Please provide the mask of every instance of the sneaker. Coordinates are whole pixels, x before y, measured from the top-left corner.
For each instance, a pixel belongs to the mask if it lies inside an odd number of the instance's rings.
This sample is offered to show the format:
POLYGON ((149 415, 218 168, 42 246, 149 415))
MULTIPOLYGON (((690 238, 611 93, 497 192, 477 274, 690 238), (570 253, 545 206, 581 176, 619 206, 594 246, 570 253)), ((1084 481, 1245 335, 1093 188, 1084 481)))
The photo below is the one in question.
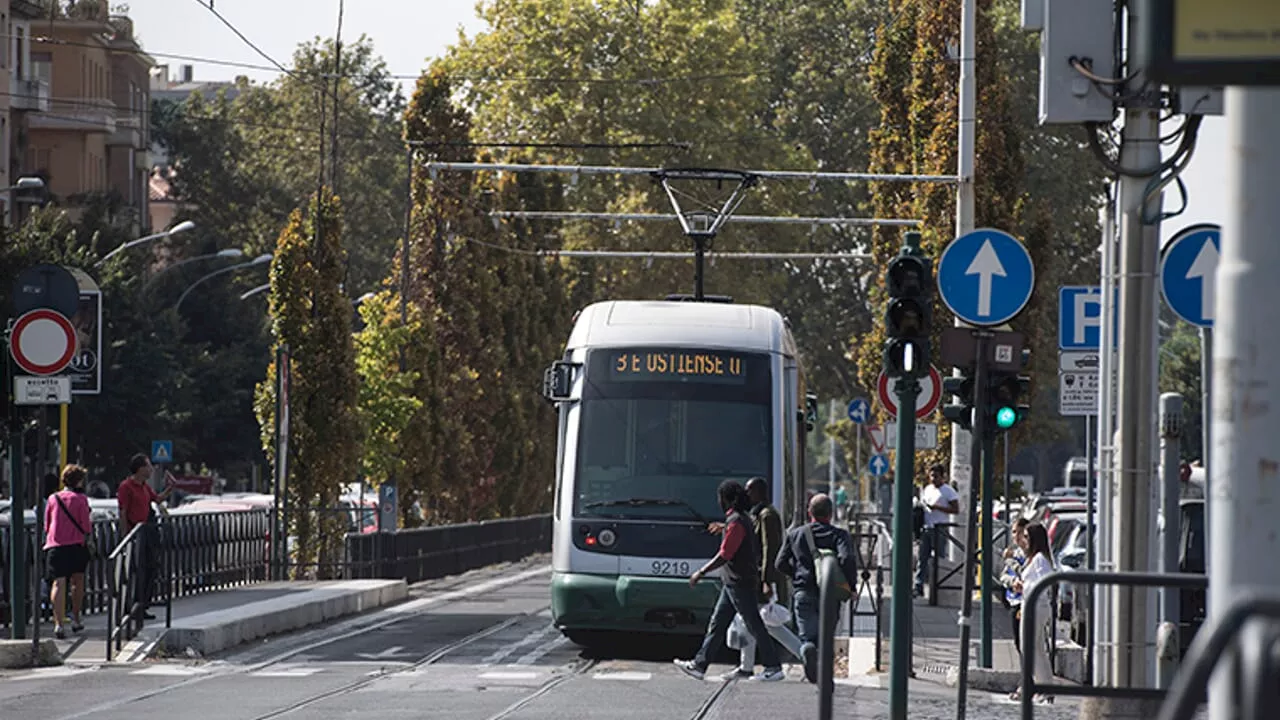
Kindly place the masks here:
POLYGON ((817 683, 818 680, 817 675, 817 646, 811 643, 805 643, 801 649, 803 658, 804 672, 806 680, 811 683, 817 683))
POLYGON ((677 660, 673 661, 676 667, 677 667, 686 674, 696 679, 701 680, 705 679, 705 670, 697 666, 695 662, 691 660, 677 660))
POLYGON ((752 671, 739 668, 727 672, 717 677, 718 680, 723 681, 727 681, 735 679, 744 679, 752 677, 752 671))
POLYGON ((751 677, 752 681, 766 682, 781 681, 785 679, 785 672, 779 667, 774 669, 766 669, 759 674, 751 677))

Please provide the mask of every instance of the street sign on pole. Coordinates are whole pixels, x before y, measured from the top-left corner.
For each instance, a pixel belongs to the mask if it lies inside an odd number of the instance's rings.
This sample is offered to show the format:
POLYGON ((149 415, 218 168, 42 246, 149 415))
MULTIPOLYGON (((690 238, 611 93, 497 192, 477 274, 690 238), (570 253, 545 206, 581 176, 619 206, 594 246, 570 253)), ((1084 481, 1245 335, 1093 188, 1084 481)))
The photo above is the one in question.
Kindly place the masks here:
POLYGON ((879 453, 872 455, 868 463, 868 468, 873 476, 879 477, 885 474, 888 469, 890 464, 888 458, 883 454, 879 453))
POLYGON ((1030 299, 1035 281, 1032 260, 1024 245, 1012 236, 1000 230, 980 229, 959 237, 947 246, 938 262, 937 281, 940 294, 947 307, 962 321, 974 326, 989 327, 1003 324, 1020 314, 1030 299))
POLYGON ((56 374, 66 368, 76 356, 78 343, 75 328, 65 316, 54 310, 42 308, 29 311, 18 318, 13 327, 10 336, 10 352, 14 360, 22 370, 32 375, 43 376, 56 374))
POLYGON ((856 398, 849 403, 847 411, 848 416, 851 421, 857 424, 866 424, 870 419, 870 413, 871 409, 870 404, 865 398, 856 398))
POLYGON ((71 383, 70 378, 62 377, 49 377, 15 376, 14 381, 14 402, 18 405, 54 405, 71 403, 71 383))
MULTIPOLYGON (((938 423, 917 423, 915 427, 915 450, 933 450, 938 448, 938 423)), ((884 434, 884 443, 886 447, 897 450, 897 429, 896 424, 885 425, 884 434)))
POLYGON ((885 431, 884 427, 876 424, 868 424, 863 427, 865 427, 874 453, 883 453, 885 449, 885 431))
POLYGON ((169 464, 173 462, 173 443, 169 440, 154 440, 152 443, 151 456, 151 462, 155 464, 169 464))
MULTIPOLYGON (((932 413, 938 407, 942 393, 942 380, 939 371, 931 365, 927 375, 921 376, 918 380, 921 390, 916 397, 916 407, 915 418, 923 419, 932 413)), ((897 388, 900 378, 890 378, 882 371, 877 382, 877 395, 882 408, 891 416, 897 417, 898 413, 897 397, 898 393, 897 388)))
POLYGON ((1015 331, 993 330, 978 330, 966 327, 949 327, 942 331, 941 361, 959 368, 973 368, 978 350, 976 333, 984 333, 987 340, 985 351, 987 355, 986 359, 990 370, 997 372, 1017 372, 1022 370, 1022 352, 1025 342, 1024 334, 1015 331))
POLYGON ((1099 411, 1099 374, 1095 372, 1059 372, 1059 413, 1064 416, 1090 416, 1097 415, 1099 411))
POLYGON ((19 316, 35 309, 50 309, 69 317, 76 313, 79 301, 79 285, 72 273, 62 266, 51 264, 39 264, 21 271, 13 286, 13 312, 19 316))
MULTIPOLYGON (((1100 348, 1101 340, 1102 294, 1100 286, 1064 286, 1059 288, 1059 321, 1058 330, 1059 348, 1063 350, 1096 350, 1100 348)), ((1118 344, 1119 328, 1119 313, 1114 316, 1113 345, 1118 344)), ((1113 304, 1118 308, 1119 300, 1119 293, 1117 288, 1113 304)))
POLYGON ((1201 327, 1213 327, 1215 314, 1214 300, 1220 249, 1220 227, 1212 224, 1198 224, 1180 231, 1168 243, 1162 255, 1159 272, 1161 290, 1166 302, 1174 313, 1191 324, 1201 327))

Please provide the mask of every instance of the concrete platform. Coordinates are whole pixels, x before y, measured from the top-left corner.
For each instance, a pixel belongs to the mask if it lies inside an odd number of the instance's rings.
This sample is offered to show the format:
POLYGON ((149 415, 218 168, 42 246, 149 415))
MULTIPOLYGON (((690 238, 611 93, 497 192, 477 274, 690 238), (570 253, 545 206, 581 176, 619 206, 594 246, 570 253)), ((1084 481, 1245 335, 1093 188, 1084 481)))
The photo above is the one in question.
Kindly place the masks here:
MULTIPOLYGON (((31 640, 16 640, 2 639, 0 643, 0 669, 32 668, 32 650, 33 644, 31 640)), ((63 659, 53 639, 42 639, 39 643, 34 666, 54 666, 63 664, 63 659)))
POLYGON ((285 594, 233 607, 215 610, 174 620, 171 628, 162 631, 154 651, 172 655, 181 654, 207 656, 252 640, 305 628, 403 601, 408 595, 408 584, 402 580, 364 580, 317 582, 267 583, 253 587, 255 591, 287 590, 285 594))

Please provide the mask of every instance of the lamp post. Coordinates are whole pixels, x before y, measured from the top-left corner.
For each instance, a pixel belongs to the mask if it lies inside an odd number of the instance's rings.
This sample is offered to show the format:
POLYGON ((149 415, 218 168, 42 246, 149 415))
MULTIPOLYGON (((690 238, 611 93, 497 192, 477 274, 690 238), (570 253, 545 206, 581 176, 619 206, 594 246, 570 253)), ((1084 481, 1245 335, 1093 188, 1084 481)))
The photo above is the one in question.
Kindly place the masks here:
POLYGON ((202 260, 221 258, 238 258, 243 257, 244 253, 239 249, 232 248, 221 250, 215 253, 207 254, 188 258, 167 267, 157 273, 146 282, 141 291, 145 292, 157 282, 160 277, 187 264, 202 260))
POLYGON ((15 216, 16 204, 16 192, 24 190, 42 189, 46 186, 44 180, 38 177, 30 176, 18 178, 16 183, 2 190, 8 194, 7 208, 8 220, 12 220, 15 216))
POLYGON ((249 262, 241 263, 217 270, 204 276, 193 283, 183 292, 174 306, 174 310, 177 310, 185 299, 196 287, 213 278, 239 269, 255 266, 270 262, 274 256, 270 253, 266 253, 255 258, 249 262))
POLYGON ((183 221, 177 225, 163 232, 142 237, 122 244, 107 254, 96 263, 94 267, 101 267, 109 259, 122 251, 157 239, 169 237, 175 234, 188 231, 195 228, 195 223, 191 221, 183 221))

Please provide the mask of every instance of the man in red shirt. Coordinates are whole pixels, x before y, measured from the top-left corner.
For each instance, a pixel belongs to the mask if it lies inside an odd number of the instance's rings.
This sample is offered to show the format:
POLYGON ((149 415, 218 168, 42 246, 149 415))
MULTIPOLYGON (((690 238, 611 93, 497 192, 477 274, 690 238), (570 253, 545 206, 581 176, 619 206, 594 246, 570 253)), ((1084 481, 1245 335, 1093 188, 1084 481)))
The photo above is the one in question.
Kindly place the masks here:
POLYGON ((152 521, 151 504, 161 502, 168 498, 174 488, 172 475, 166 472, 166 489, 158 494, 146 483, 152 473, 153 467, 148 457, 141 453, 133 456, 130 461, 130 475, 122 482, 117 490, 120 536, 123 540, 135 526, 144 525, 139 531, 140 551, 137 555, 140 561, 135 569, 137 573, 135 612, 141 612, 143 619, 151 620, 156 618, 146 611, 150 604, 152 589, 159 558, 159 539, 156 525, 152 521))
POLYGON ((676 660, 674 664, 687 674, 698 679, 703 679, 710 662, 723 648, 727 632, 736 615, 741 615, 748 630, 755 639, 764 672, 750 678, 757 681, 779 681, 785 678, 774 642, 760 615, 758 597, 761 588, 760 565, 760 550, 749 514, 751 502, 741 483, 727 479, 718 489, 721 508, 726 512, 722 543, 718 554, 689 578, 690 585, 694 586, 707 574, 723 567, 725 571, 721 593, 710 618, 702 646, 693 660, 676 660))

